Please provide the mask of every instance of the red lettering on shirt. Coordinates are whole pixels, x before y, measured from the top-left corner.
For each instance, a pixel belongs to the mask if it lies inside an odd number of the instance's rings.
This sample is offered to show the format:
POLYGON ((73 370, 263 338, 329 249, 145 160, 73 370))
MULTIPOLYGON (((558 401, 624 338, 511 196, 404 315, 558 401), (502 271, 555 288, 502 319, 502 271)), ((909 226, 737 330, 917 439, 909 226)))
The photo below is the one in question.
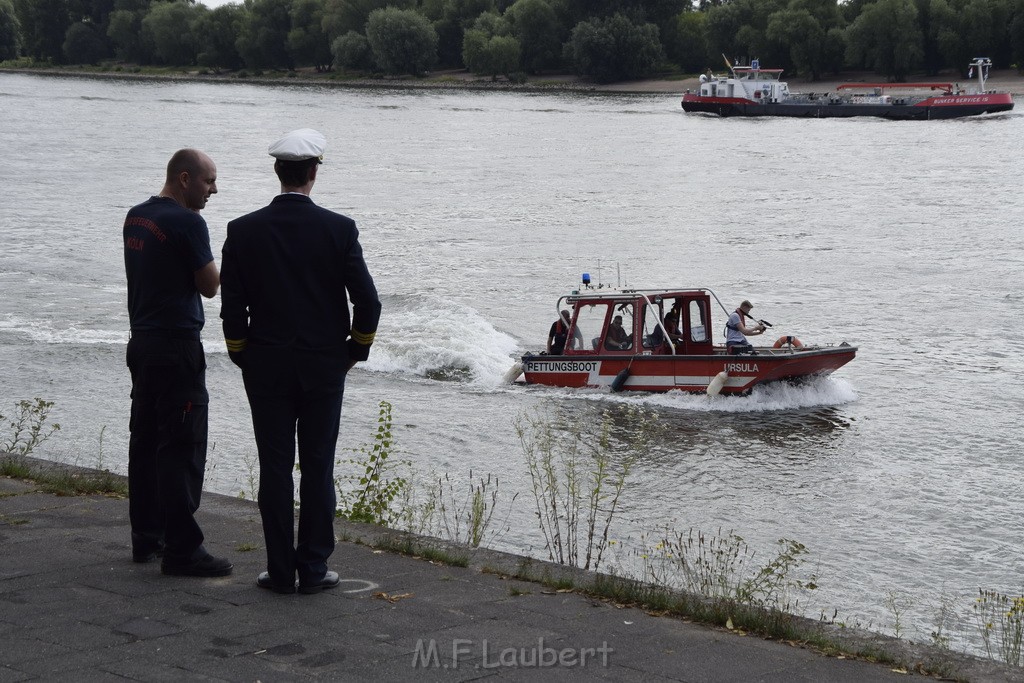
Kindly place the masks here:
POLYGON ((165 233, 152 221, 146 218, 140 217, 127 217, 125 223, 125 227, 134 226, 143 227, 154 235, 161 243, 166 241, 167 237, 165 233))
POLYGON ((125 240, 125 247, 129 249, 139 251, 143 251, 145 243, 143 239, 136 237, 126 237, 125 240))

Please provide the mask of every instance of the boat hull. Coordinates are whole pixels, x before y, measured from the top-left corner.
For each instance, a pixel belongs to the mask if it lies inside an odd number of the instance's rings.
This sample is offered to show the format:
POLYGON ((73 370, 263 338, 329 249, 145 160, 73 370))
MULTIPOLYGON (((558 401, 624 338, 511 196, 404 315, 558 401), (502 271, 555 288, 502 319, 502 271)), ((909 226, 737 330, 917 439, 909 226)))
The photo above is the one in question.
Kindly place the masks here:
POLYGON ((716 114, 725 117, 735 116, 748 117, 768 116, 806 118, 840 118, 864 116, 901 120, 924 120, 957 118, 1012 110, 1014 105, 1011 94, 1006 93, 993 93, 981 95, 933 97, 915 104, 863 104, 845 100, 834 102, 824 99, 819 102, 798 101, 794 102, 758 103, 740 98, 707 97, 691 94, 683 95, 682 106, 684 111, 716 114))
POLYGON ((857 349, 851 345, 794 350, 757 349, 756 355, 729 356, 724 352, 706 355, 579 356, 526 355, 522 358, 525 383, 572 388, 589 388, 612 387, 616 390, 629 391, 662 392, 677 390, 694 393, 705 393, 710 382, 721 372, 726 371, 728 376, 721 390, 722 394, 747 394, 757 385, 780 381, 792 381, 829 374, 854 359, 857 349), (628 368, 624 381, 615 379, 628 368))

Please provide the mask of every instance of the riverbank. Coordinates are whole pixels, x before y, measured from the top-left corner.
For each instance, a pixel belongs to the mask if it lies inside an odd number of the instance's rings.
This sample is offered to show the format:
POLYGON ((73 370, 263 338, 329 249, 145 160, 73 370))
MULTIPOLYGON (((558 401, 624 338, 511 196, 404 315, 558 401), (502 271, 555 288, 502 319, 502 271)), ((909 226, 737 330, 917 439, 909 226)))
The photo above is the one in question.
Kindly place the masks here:
MULTIPOLYGON (((699 76, 677 76, 599 84, 571 74, 554 74, 534 77, 523 83, 477 76, 464 70, 435 71, 425 77, 363 78, 334 72, 318 73, 310 69, 254 74, 245 71, 214 73, 202 69, 180 70, 141 70, 131 66, 97 67, 74 67, 36 67, 28 68, 0 67, 0 72, 50 76, 145 80, 182 80, 212 82, 363 88, 415 88, 613 93, 632 94, 678 94, 699 88, 699 76)), ((831 92, 844 83, 878 82, 883 79, 872 73, 845 73, 844 78, 813 81, 795 77, 788 80, 792 92, 831 92)), ((1024 97, 1024 76, 1014 70, 992 71, 987 84, 989 89, 1009 93, 1017 97, 1024 97)), ((972 82, 962 74, 949 73, 931 77, 913 76, 913 82, 953 82, 965 86, 972 82)))
MULTIPOLYGON (((694 623, 624 597, 652 596, 650 588, 622 579, 519 556, 338 520, 335 526, 339 543, 331 564, 343 576, 340 588, 314 596, 280 596, 253 585, 264 564, 259 514, 254 502, 205 492, 199 515, 210 551, 234 561, 232 576, 202 579, 162 576, 157 565, 130 562, 126 498, 116 495, 57 496, 43 492, 33 479, 0 477, 0 537, 6 550, 0 563, 0 599, 7 606, 0 618, 0 679, 122 676, 132 680, 196 678, 264 680, 327 678, 405 680, 420 667, 430 669, 442 680, 466 680, 485 674, 520 676, 528 668, 581 669, 569 679, 607 678, 620 681, 689 680, 898 681, 915 672, 971 681, 1024 681, 1024 673, 984 660, 850 628, 790 616, 794 637, 779 641, 748 636, 741 630, 694 623)), ((76 477, 117 476, 30 458, 3 455, 35 473, 67 472, 76 477)))

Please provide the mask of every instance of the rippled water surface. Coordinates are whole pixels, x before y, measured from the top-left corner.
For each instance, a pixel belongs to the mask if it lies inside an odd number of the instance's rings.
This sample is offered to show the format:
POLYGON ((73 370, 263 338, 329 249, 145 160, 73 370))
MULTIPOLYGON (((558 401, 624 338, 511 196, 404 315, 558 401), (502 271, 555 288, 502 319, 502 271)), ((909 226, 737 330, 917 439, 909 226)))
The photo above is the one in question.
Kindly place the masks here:
MULTIPOLYGON (((307 125, 325 132, 330 146, 312 198, 355 218, 386 308, 371 360, 350 375, 343 419, 342 449, 368 442, 381 399, 394 403, 398 444, 424 480, 441 473, 499 475, 504 499, 519 491, 498 548, 544 555, 513 417, 529 409, 563 423, 593 424, 607 410, 617 428, 628 428, 629 405, 647 407, 667 429, 658 443, 645 451, 626 489, 614 538, 636 539, 656 525, 734 530, 765 560, 780 537, 804 542, 820 586, 808 606, 886 631, 893 627, 885 596, 895 594, 909 599, 911 635, 926 639, 941 601, 953 600, 969 628, 971 595, 981 586, 1011 593, 1022 589, 1024 533, 1021 449, 1024 223, 1019 180, 1024 149, 1024 113, 935 122, 727 120, 682 114, 676 97, 353 90, 65 79, 3 74, 0 78, 0 176, 5 192, 0 202, 0 399, 49 398, 63 430, 47 444, 45 456, 125 471, 129 378, 123 361, 127 324, 120 226, 127 208, 159 190, 166 161, 179 146, 199 146, 218 162, 220 191, 204 211, 218 256, 227 220, 265 204, 278 189, 265 148, 282 132, 307 125), (639 396, 503 386, 501 377, 519 353, 542 348, 557 297, 572 287, 583 269, 611 284, 711 287, 727 306, 752 298, 756 314, 806 342, 855 343, 860 356, 828 380, 721 401, 684 395, 639 396)), ((229 495, 248 489, 245 459, 253 456, 251 427, 239 376, 223 354, 216 301, 206 303, 212 448, 207 488, 229 495)))

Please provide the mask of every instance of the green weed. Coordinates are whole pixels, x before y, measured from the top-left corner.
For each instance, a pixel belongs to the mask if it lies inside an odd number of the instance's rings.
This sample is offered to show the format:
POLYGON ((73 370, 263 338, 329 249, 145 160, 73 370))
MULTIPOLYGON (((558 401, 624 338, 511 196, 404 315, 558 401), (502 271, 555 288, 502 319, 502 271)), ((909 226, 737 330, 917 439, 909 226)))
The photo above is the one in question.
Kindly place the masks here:
POLYGON ((0 441, 0 451, 25 456, 29 455, 50 438, 53 434, 62 428, 57 422, 47 426, 47 422, 54 403, 37 397, 31 400, 22 400, 15 403, 15 410, 12 416, 0 415, 0 425, 6 423, 10 433, 0 441))
POLYGON ((1021 663, 1021 645, 1024 634, 1024 596, 1011 597, 993 590, 980 589, 973 607, 986 652, 990 658, 999 660, 1010 666, 1020 667, 1021 663))
POLYGON ((402 512, 395 504, 401 497, 408 484, 408 478, 394 475, 395 465, 391 460, 394 444, 393 435, 392 404, 382 400, 379 404, 378 428, 372 444, 353 450, 363 455, 363 459, 350 459, 342 462, 353 465, 362 470, 361 474, 336 477, 335 484, 338 491, 338 515, 354 521, 390 526, 402 517, 402 512))

